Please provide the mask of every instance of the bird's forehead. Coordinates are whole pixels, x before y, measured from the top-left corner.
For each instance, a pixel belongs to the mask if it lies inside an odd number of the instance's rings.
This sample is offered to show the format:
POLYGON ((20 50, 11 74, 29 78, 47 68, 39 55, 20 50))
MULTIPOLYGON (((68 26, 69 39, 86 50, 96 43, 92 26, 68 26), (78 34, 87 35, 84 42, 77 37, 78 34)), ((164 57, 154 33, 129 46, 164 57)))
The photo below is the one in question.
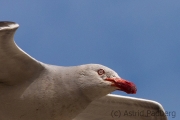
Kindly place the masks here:
POLYGON ((98 64, 88 64, 87 67, 88 69, 95 70, 103 69, 107 71, 113 71, 111 69, 105 66, 98 64))

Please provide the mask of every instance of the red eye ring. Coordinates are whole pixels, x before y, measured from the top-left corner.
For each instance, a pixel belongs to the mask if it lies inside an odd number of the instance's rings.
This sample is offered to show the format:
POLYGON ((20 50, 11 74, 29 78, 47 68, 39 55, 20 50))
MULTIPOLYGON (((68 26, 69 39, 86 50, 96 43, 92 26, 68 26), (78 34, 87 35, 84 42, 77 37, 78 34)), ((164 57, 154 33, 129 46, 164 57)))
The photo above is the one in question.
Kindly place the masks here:
POLYGON ((102 69, 100 69, 96 72, 100 75, 106 74, 104 73, 106 72, 102 69))

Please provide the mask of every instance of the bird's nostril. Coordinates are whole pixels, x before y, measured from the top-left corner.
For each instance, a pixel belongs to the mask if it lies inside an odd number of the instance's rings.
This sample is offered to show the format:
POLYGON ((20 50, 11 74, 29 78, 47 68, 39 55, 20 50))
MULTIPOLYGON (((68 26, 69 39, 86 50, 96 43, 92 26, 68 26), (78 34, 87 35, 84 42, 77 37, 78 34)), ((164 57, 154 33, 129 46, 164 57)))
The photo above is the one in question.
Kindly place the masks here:
POLYGON ((125 81, 125 84, 131 85, 132 84, 128 81, 125 81))

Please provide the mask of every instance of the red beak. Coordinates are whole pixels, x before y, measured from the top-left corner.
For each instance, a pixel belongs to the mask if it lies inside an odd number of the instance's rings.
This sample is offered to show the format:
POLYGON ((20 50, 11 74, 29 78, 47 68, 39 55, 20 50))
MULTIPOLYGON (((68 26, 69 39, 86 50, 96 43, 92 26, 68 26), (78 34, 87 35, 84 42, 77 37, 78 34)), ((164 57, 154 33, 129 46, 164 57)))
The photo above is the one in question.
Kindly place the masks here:
POLYGON ((112 86, 118 87, 117 88, 117 90, 121 90, 127 93, 128 94, 136 94, 137 89, 136 88, 135 84, 129 81, 125 80, 121 78, 106 78, 105 80, 112 82, 112 86))

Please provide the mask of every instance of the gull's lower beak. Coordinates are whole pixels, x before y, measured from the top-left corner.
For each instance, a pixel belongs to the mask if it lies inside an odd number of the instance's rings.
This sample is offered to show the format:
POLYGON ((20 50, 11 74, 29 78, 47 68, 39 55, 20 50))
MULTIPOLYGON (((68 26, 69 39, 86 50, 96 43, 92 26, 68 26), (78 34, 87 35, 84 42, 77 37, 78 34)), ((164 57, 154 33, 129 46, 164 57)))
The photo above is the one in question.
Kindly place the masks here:
POLYGON ((129 81, 125 80, 121 78, 106 78, 105 80, 112 82, 112 86, 118 87, 117 88, 117 90, 120 90, 126 92, 128 94, 136 94, 137 89, 136 88, 135 84, 129 81))

